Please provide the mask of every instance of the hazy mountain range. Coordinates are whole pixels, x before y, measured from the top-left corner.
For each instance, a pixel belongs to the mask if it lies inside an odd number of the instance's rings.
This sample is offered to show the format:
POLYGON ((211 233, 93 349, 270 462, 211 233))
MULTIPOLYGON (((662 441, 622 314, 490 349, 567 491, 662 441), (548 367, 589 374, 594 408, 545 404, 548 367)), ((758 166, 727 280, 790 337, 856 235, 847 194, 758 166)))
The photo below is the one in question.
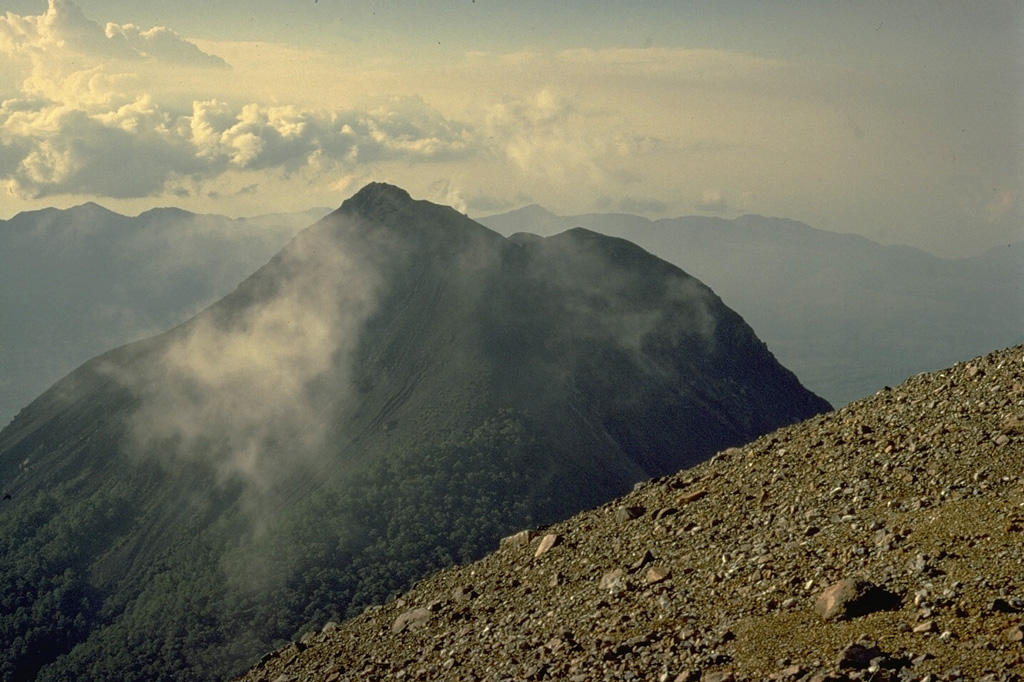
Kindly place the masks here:
POLYGON ((694 216, 654 221, 627 214, 592 214, 561 217, 535 205, 479 220, 503 235, 523 231, 547 236, 577 226, 628 239, 708 284, 749 323, 784 365, 795 371, 805 385, 838 406, 899 383, 914 374, 939 369, 958 360, 1024 342, 1024 243, 1010 244, 971 258, 945 259, 908 246, 884 246, 860 236, 822 231, 792 220, 746 215, 732 220, 694 216))
POLYGON ((7 424, 17 411, 82 362, 111 348, 168 329, 232 290, 242 280, 262 265, 300 230, 329 212, 329 208, 235 220, 216 215, 198 215, 172 208, 153 209, 135 217, 126 217, 91 203, 65 210, 51 209, 21 213, 0 225, 0 426, 7 424))
POLYGON ((0 435, 0 675, 6 680, 213 680, 244 669, 262 652, 313 625, 351 615, 404 589, 434 569, 480 556, 510 531, 554 521, 627 492, 636 482, 691 466, 719 450, 830 409, 774 358, 748 325, 700 281, 627 241, 576 228, 550 237, 503 237, 450 208, 412 199, 397 187, 373 183, 297 237, 228 295, 171 331, 107 352, 76 369, 21 411, 0 435))
MULTIPOLYGON (((654 221, 628 214, 555 215, 536 205, 479 220, 504 236, 523 231, 549 236, 576 226, 630 240, 707 283, 750 324, 778 358, 813 390, 837 406, 897 383, 911 375, 1024 340, 1024 248, 1018 242, 972 258, 943 259, 906 246, 884 246, 861 237, 821 231, 793 221, 749 215, 730 220, 694 216, 654 221)), ((171 327, 223 295, 263 263, 301 229, 327 213, 329 209, 235 220, 172 209, 156 209, 134 217, 122 216, 90 203, 70 209, 25 212, 0 225, 0 426, 62 376, 96 354, 171 327)))

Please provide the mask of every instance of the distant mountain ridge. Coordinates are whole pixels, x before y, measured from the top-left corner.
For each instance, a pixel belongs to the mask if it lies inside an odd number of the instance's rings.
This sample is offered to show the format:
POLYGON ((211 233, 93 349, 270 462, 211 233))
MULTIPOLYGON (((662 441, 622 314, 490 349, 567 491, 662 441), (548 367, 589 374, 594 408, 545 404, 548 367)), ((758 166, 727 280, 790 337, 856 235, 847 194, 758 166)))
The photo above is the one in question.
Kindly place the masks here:
POLYGON ((0 575, 1 674, 7 679, 178 680, 217 679, 242 670, 253 657, 310 624, 359 612, 441 566, 478 557, 512 529, 553 521, 626 492, 638 481, 695 464, 714 452, 830 408, 775 360, 746 324, 702 283, 629 242, 578 228, 552 237, 504 238, 450 208, 416 200, 397 187, 372 183, 300 235, 227 296, 169 332, 113 350, 83 365, 26 407, 0 435, 0 489, 12 497, 0 507, 0 544, 8 560, 0 575))
POLYGON ((785 365, 793 370, 808 387, 838 405, 869 395, 887 385, 894 385, 919 372, 935 370, 958 360, 1024 341, 1024 243, 1009 244, 973 258, 945 259, 908 246, 884 246, 859 235, 825 232, 793 220, 747 215, 732 219, 695 216, 658 220, 625 214, 556 215, 535 204, 512 212, 478 219, 481 223, 505 235, 523 231, 547 235, 577 226, 629 240, 676 265, 708 284, 745 318, 785 365))
POLYGON ((89 358, 116 346, 169 328, 225 294, 275 253, 296 233, 327 213, 328 209, 236 219, 221 216, 195 214, 176 208, 154 208, 135 217, 124 216, 91 202, 65 210, 51 208, 21 213, 0 223, 0 357, 0 426, 6 425, 16 412, 66 373, 89 358))

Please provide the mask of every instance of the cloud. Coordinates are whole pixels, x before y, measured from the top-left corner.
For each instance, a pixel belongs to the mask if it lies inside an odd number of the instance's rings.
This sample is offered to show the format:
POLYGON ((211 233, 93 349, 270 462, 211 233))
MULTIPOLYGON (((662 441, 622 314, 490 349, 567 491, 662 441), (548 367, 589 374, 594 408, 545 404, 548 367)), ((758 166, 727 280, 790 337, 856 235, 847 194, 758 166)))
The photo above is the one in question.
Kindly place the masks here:
POLYGON ((230 171, 276 170, 286 175, 304 170, 317 174, 338 173, 358 164, 390 160, 420 161, 454 159, 472 150, 472 131, 468 126, 446 120, 417 97, 391 98, 370 111, 324 112, 302 111, 293 106, 265 106, 253 102, 237 107, 215 100, 193 102, 191 112, 168 109, 146 95, 130 100, 102 87, 109 81, 102 73, 87 79, 81 72, 73 83, 64 83, 63 90, 87 91, 74 102, 9 100, 0 106, 0 144, 6 161, 0 165, 0 175, 15 194, 35 198, 63 194, 89 194, 123 198, 151 196, 179 188, 181 182, 209 179, 230 171))
POLYGON ((1020 205, 1018 201, 1020 190, 1013 178, 1001 178, 997 176, 984 177, 979 174, 963 174, 949 178, 947 182, 949 194, 956 197, 960 211, 976 223, 993 223, 1003 220, 1015 222, 1019 229, 1020 205))
POLYGON ((36 197, 62 193, 91 194, 112 197, 138 197, 161 191, 173 174, 197 173, 202 169, 187 141, 182 139, 167 125, 168 121, 145 97, 102 114, 92 115, 72 107, 49 105, 35 111, 11 111, 6 104, 0 107, 0 144, 10 158, 4 177, 15 192, 36 197))
POLYGON ((507 159, 526 175, 560 181, 575 176, 581 181, 594 182, 608 181, 616 168, 626 157, 657 145, 657 140, 622 130, 595 135, 592 122, 601 115, 597 112, 586 109, 572 99, 562 96, 554 89, 544 88, 529 97, 508 99, 491 107, 486 113, 485 126, 487 136, 495 140, 507 159))
MULTIPOLYGON (((719 138, 686 125, 684 140, 654 137, 653 129, 596 97, 613 83, 616 102, 629 96, 631 78, 656 79, 671 93, 679 83, 705 83, 710 75, 725 82, 727 73, 758 74, 778 68, 773 61, 716 51, 642 50, 578 50, 471 56, 454 65, 443 89, 423 70, 387 61, 349 63, 337 55, 272 46, 202 43, 202 49, 165 28, 147 29, 130 24, 95 25, 67 0, 55 0, 42 18, 7 15, 5 53, 17 64, 16 94, 0 104, 0 181, 18 202, 64 195, 133 199, 163 195, 197 201, 242 197, 240 189, 259 184, 261 196, 317 192, 334 195, 353 184, 351 179, 386 178, 466 209, 513 204, 512 197, 527 194, 548 204, 554 194, 574 196, 581 211, 595 196, 621 199, 631 187, 663 185, 667 170, 652 177, 651 167, 700 161, 684 142, 719 138), (188 63, 200 64, 224 49, 235 70, 205 69, 199 79, 188 63), (427 92, 444 112, 417 94, 352 101, 363 92, 427 92), (458 160, 459 173, 441 165, 458 160), (442 192, 431 183, 450 183, 442 192), (338 74, 325 84, 324 72, 338 74)), ((677 130, 678 107, 657 106, 649 110, 671 109, 672 130, 677 130)))
POLYGON ((284 479, 314 463, 338 411, 343 409, 352 389, 351 362, 363 323, 376 309, 380 277, 367 253, 343 245, 326 230, 306 230, 261 273, 262 283, 249 288, 251 300, 229 300, 226 307, 210 309, 174 331, 152 360, 140 365, 142 372, 128 375, 113 367, 107 370, 141 399, 130 419, 130 434, 138 457, 155 457, 172 468, 177 461, 199 461, 212 467, 221 483, 241 483, 248 492, 253 514, 284 479), (332 387, 329 401, 315 388, 323 381, 332 387))
POLYGON ((308 110, 296 106, 250 102, 231 103, 209 98, 183 98, 180 93, 147 90, 150 84, 190 74, 196 66, 226 67, 226 63, 165 28, 142 29, 133 25, 108 24, 104 30, 88 19, 68 0, 53 0, 42 16, 0 16, 0 51, 20 74, 17 95, 0 103, 0 177, 10 193, 27 199, 69 194, 124 198, 191 193, 199 184, 227 173, 271 171, 286 177, 305 171, 316 177, 345 175, 354 165, 386 161, 435 161, 459 158, 473 149, 474 135, 471 126, 447 119, 417 96, 381 98, 363 110, 308 110))
POLYGON ((104 35, 113 43, 125 45, 131 55, 141 58, 149 58, 180 65, 201 66, 220 68, 231 68, 221 57, 203 52, 198 46, 184 39, 173 31, 164 27, 156 27, 145 30, 131 24, 118 25, 113 23, 107 23, 104 35))
POLYGON ((467 211, 467 201, 462 197, 462 192, 458 183, 451 179, 442 179, 431 183, 429 189, 432 196, 436 196, 440 198, 441 203, 452 207, 458 211, 464 213, 467 211))
POLYGON ((701 200, 694 204, 697 209, 702 211, 721 214, 726 213, 729 207, 725 196, 721 189, 713 188, 704 190, 701 200))
POLYGON ((53 59, 71 53, 91 58, 135 61, 151 59, 182 65, 228 68, 223 59, 206 53, 168 28, 159 27, 143 30, 131 24, 120 25, 110 22, 104 28, 89 20, 71 0, 49 0, 47 11, 40 16, 21 16, 8 13, 0 19, 0 51, 53 59))

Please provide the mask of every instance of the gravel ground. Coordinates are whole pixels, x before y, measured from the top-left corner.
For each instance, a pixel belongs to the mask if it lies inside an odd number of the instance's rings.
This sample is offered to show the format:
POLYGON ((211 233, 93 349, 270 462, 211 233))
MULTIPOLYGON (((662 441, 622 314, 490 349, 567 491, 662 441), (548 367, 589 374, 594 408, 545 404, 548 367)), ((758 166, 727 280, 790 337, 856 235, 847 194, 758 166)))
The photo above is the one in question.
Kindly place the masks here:
POLYGON ((342 624, 333 623, 264 658, 242 678, 248 682, 403 680, 636 680, 724 682, 731 680, 1020 680, 1024 674, 1024 354, 1023 345, 912 378, 900 386, 721 453, 700 466, 641 484, 625 497, 547 528, 523 531, 480 562, 436 573, 399 599, 342 624))

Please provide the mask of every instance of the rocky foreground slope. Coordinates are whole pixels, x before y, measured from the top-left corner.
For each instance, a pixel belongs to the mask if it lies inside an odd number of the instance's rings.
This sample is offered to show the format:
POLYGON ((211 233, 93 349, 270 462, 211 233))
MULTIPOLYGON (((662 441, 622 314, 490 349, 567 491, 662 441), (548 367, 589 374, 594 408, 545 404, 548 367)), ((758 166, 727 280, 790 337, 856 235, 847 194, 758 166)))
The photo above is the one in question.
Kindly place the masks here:
POLYGON ((394 680, 867 680, 1019 680, 1024 669, 1024 345, 910 379, 901 386, 723 452, 700 466, 641 484, 627 496, 553 526, 508 538, 497 551, 477 563, 437 573, 400 598, 340 625, 333 623, 262 659, 243 679, 247 682, 394 680))

